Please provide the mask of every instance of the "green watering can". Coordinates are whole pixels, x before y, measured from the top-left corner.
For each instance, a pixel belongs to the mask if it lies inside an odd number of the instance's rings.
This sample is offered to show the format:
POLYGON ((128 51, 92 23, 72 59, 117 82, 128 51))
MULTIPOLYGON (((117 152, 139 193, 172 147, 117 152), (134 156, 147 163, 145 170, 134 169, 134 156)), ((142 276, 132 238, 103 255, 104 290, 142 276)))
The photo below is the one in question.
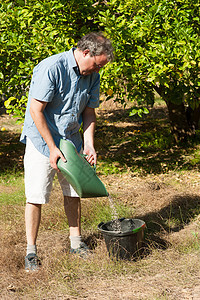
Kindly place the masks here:
POLYGON ((60 142, 60 149, 66 159, 66 162, 64 162, 60 159, 58 160, 57 165, 59 169, 67 180, 78 194, 80 198, 84 198, 103 197, 108 196, 108 193, 104 185, 101 181, 96 174, 95 167, 92 167, 86 160, 83 155, 79 154, 74 145, 70 141, 61 139, 60 142))

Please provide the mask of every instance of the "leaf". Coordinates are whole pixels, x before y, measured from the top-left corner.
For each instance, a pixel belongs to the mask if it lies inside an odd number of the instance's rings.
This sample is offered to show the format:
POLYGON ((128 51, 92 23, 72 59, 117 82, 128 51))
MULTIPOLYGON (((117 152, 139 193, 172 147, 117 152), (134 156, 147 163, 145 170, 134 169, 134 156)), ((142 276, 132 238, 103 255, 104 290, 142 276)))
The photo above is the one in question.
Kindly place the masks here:
POLYGON ((149 110, 147 108, 143 108, 143 113, 145 114, 149 114, 149 110))
POLYGON ((14 97, 10 97, 8 100, 4 101, 4 104, 6 108, 9 108, 12 101, 16 101, 17 99, 14 97))
POLYGON ((137 114, 138 110, 134 109, 129 113, 129 116, 135 116, 137 114))

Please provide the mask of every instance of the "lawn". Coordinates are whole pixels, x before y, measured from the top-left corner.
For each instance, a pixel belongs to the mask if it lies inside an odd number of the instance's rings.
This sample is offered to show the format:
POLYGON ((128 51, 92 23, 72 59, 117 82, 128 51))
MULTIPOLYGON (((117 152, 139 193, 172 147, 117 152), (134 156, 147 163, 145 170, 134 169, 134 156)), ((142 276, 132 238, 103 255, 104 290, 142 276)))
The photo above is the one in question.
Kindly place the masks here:
POLYGON ((114 202, 119 217, 138 218, 145 221, 147 226, 142 254, 129 261, 123 260, 117 260, 113 257, 109 257, 104 240, 97 229, 98 223, 112 220, 112 212, 107 198, 88 198, 82 200, 82 234, 92 251, 91 258, 84 260, 69 254, 69 229, 64 213, 62 196, 57 179, 55 180, 49 204, 43 207, 41 225, 38 238, 38 253, 42 262, 42 267, 39 272, 31 274, 24 272, 24 260, 26 244, 24 222, 24 210, 25 204, 23 174, 23 160, 24 146, 19 143, 19 138, 21 127, 5 114, 0 114, 0 128, 5 128, 0 134, 0 165, 1 169, 0 180, 0 266, 0 299, 139 299, 146 300, 157 299, 161 300, 168 299, 200 299, 200 259, 200 199, 199 148, 198 133, 196 140, 189 144, 180 146, 174 145, 170 133, 166 107, 161 103, 157 104, 144 119, 129 117, 129 108, 124 109, 113 102, 103 103, 97 113, 98 122, 96 130, 96 148, 98 152, 97 174, 105 185, 114 202))

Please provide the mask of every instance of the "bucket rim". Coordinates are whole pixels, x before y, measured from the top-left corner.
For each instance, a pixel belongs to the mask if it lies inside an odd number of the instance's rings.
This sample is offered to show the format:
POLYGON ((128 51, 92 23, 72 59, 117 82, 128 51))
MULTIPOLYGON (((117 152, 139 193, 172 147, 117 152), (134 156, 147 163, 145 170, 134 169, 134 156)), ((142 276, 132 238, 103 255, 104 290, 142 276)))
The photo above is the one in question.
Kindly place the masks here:
POLYGON ((102 222, 98 224, 98 229, 102 234, 122 237, 125 236, 137 233, 141 231, 141 230, 145 230, 146 226, 146 224, 143 220, 139 219, 132 218, 132 219, 121 218, 117 220, 132 220, 141 221, 142 223, 142 225, 141 226, 129 231, 124 232, 116 231, 111 231, 102 229, 102 227, 103 225, 111 223, 114 220, 110 221, 106 222, 107 223, 102 222))

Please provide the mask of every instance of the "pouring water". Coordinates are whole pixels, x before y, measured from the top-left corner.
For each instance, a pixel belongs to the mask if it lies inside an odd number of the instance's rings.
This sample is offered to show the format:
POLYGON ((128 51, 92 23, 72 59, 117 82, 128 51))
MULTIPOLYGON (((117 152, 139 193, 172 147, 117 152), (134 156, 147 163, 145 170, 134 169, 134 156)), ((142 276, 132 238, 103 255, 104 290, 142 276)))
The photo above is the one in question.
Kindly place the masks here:
POLYGON ((121 226, 120 221, 119 221, 117 212, 115 207, 114 202, 111 196, 109 194, 108 196, 109 202, 112 214, 112 218, 114 219, 112 225, 113 223, 113 230, 118 233, 122 232, 121 231, 121 226))

